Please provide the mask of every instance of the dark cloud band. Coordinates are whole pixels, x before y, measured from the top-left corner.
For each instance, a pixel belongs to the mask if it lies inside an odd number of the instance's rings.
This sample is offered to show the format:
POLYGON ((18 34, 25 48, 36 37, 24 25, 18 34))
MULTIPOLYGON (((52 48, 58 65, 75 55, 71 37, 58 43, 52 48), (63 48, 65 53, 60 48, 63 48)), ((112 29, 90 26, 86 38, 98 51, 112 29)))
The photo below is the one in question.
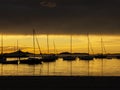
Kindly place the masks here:
POLYGON ((3 32, 7 34, 26 34, 24 33, 30 34, 32 29, 35 28, 39 33, 43 34, 47 33, 54 34, 77 34, 86 33, 88 32, 94 34, 98 33, 111 34, 120 34, 120 10, 120 1, 118 0, 0 0, 0 13, 1 11, 0 18, 0 32, 3 32))

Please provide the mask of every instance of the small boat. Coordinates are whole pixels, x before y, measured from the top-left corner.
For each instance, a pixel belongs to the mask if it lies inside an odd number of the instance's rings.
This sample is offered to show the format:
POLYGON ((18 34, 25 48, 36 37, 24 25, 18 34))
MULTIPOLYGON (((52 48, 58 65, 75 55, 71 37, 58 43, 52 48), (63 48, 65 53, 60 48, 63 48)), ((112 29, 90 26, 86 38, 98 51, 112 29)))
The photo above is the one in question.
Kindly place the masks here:
POLYGON ((79 60, 93 60, 94 57, 89 55, 85 56, 78 57, 81 59, 79 60))
POLYGON ((3 64, 19 64, 19 61, 17 60, 13 60, 11 61, 5 61, 1 63, 3 64))
POLYGON ((6 57, 0 56, 0 63, 5 62, 6 62, 6 57))
POLYGON ((59 58, 54 54, 48 54, 50 55, 42 56, 42 59, 40 59, 44 62, 53 62, 57 60, 59 58))
POLYGON ((75 60, 77 58, 74 56, 65 56, 64 55, 63 60, 75 60))
MULTIPOLYGON (((61 57, 64 59, 62 60, 68 60, 68 61, 72 60, 76 60, 76 56, 72 56, 71 54, 69 55, 61 57)), ((72 34, 70 37, 70 51, 72 54, 72 34)))
MULTIPOLYGON (((44 62, 53 62, 57 60, 58 58, 59 57, 55 55, 57 54, 49 54, 49 43, 48 34, 47 37, 47 44, 48 54, 46 55, 41 54, 43 53, 40 54, 42 58, 41 60, 44 62)), ((55 46, 54 47, 55 49, 55 46)))
POLYGON ((105 47, 103 41, 102 36, 101 39, 101 54, 98 54, 93 57, 97 58, 101 58, 99 59, 106 58, 107 58, 107 55, 102 53, 104 52, 103 51, 106 53, 105 47))
POLYGON ((106 59, 112 59, 113 57, 108 55, 107 54, 106 59))
POLYGON ((1 36, 1 50, 0 59, 0 63, 1 63, 6 61, 6 58, 3 53, 3 33, 1 36))
POLYGON ((88 55, 81 56, 79 57, 81 61, 82 60, 93 60, 95 58, 91 55, 89 55, 89 50, 90 52, 89 47, 89 43, 90 43, 89 39, 89 35, 87 33, 88 43, 88 55))
POLYGON ((106 57, 106 59, 112 59, 112 57, 106 57))
POLYGON ((107 58, 107 56, 102 54, 98 54, 98 55, 93 56, 96 58, 107 58))
POLYGON ((19 60, 21 64, 42 64, 41 59, 42 58, 36 58, 35 55, 35 30, 33 28, 33 45, 34 57, 30 57, 27 59, 23 60, 19 60))
POLYGON ((20 64, 42 64, 41 59, 37 58, 32 57, 34 58, 29 58, 24 60, 20 60, 20 64))
POLYGON ((117 59, 120 59, 120 56, 116 56, 117 59))

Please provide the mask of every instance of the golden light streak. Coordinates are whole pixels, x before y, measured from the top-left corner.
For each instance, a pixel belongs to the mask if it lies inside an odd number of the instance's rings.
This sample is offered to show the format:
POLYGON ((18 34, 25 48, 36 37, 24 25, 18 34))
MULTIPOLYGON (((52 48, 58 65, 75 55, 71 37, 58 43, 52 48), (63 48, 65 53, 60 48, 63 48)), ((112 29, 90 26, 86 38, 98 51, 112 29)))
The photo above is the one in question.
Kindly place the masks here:
MULTIPOLYGON (((4 53, 7 52, 12 52, 16 50, 17 44, 17 39, 18 41, 18 45, 19 49, 23 50, 24 51, 33 52, 32 35, 4 35, 3 39, 4 43, 3 41, 4 47, 4 53)), ((70 35, 49 35, 49 42, 50 52, 53 53, 54 53, 54 49, 53 40, 55 43, 56 50, 58 53, 66 51, 70 52, 70 35)), ((105 48, 107 53, 119 53, 120 51, 119 46, 120 48, 120 36, 109 36, 106 35, 102 36, 105 48)), ((72 44, 72 48, 73 52, 78 52, 82 53, 83 52, 87 52, 87 36, 85 35, 73 35, 72 42, 73 42, 72 44)), ((92 48, 94 51, 94 53, 101 53, 101 36, 99 35, 89 35, 90 43, 92 47, 92 48)), ((37 36, 40 46, 40 47, 43 53, 47 53, 47 36, 45 35, 37 35, 36 38, 37 36)), ((39 51, 37 43, 36 44, 36 53, 39 53, 39 51)), ((89 52, 92 53, 92 51, 89 52)))

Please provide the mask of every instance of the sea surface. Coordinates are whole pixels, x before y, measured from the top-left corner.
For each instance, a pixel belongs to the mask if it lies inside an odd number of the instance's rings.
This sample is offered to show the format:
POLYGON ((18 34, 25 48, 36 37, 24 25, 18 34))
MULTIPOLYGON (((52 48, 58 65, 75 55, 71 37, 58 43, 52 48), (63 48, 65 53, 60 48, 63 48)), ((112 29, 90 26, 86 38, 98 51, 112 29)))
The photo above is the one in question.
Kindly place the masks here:
MULTIPOLYGON (((80 60, 78 57, 76 60, 72 61, 65 61, 61 58, 60 58, 54 62, 48 62, 50 63, 46 62, 41 64, 36 65, 20 64, 16 65, 12 64, 0 64, 0 76, 120 76, 120 59, 114 59, 116 58, 110 59, 96 59, 88 61, 84 60, 80 60)), ((8 60, 12 60, 13 59, 14 61, 14 58, 8 58, 8 60)))

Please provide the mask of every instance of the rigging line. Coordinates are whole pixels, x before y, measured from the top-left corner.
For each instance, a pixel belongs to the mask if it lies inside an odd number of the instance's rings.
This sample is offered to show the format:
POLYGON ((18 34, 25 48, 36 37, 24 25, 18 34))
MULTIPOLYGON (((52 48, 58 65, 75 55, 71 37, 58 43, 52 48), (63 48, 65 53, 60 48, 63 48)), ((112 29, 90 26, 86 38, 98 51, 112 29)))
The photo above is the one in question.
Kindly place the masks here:
POLYGON ((35 57, 35 35, 34 37, 35 33, 35 29, 33 29, 33 44, 34 50, 33 48, 34 55, 34 59, 35 57))
POLYGON ((53 39, 54 50, 54 54, 56 54, 56 49, 54 40, 53 39))
POLYGON ((47 43, 48 55, 49 53, 49 42, 48 37, 49 37, 47 33, 47 43))
MULTIPOLYGON (((34 59, 35 57, 35 29, 33 29, 33 46, 34 50, 33 48, 34 55, 34 59)), ((35 65, 32 67, 34 67, 33 70, 33 75, 35 75, 35 65)))
POLYGON ((72 35, 70 35, 70 51, 72 54, 72 35))
MULTIPOLYGON (((103 77, 103 66, 104 62, 103 61, 103 57, 102 59, 101 62, 102 60, 101 65, 101 74, 103 77)), ((102 55, 103 53, 103 47, 104 49, 103 44, 102 34, 101 37, 101 45, 102 55)))
POLYGON ((88 42, 88 55, 89 53, 89 34, 87 34, 88 42))
POLYGON ((1 56, 3 53, 3 34, 1 34, 1 56))
POLYGON ((41 57, 42 55, 42 54, 39 42, 37 37, 36 35, 36 40, 39 50, 41 57))
MULTIPOLYGON (((104 43, 103 44, 103 49, 106 55, 106 49, 104 43)), ((103 39, 102 42, 104 42, 103 39)))
MULTIPOLYGON (((72 35, 70 35, 70 51, 72 55, 72 35)), ((72 60, 71 62, 71 76, 72 74, 72 60)))
MULTIPOLYGON (((88 36, 89 41, 89 45, 88 45, 94 55, 94 49, 93 51, 92 45, 88 36)), ((89 51, 89 53, 90 53, 90 52, 89 51)))
MULTIPOLYGON (((3 34, 1 34, 1 55, 3 55, 3 34)), ((1 75, 3 75, 3 64, 1 64, 1 75)), ((2 57, 3 59, 3 56, 2 57)))
POLYGON ((93 54, 94 54, 94 50, 93 50, 91 42, 90 43, 90 47, 93 54))
POLYGON ((103 41, 102 43, 102 37, 101 39, 101 54, 103 54, 103 43, 102 45, 103 41))
MULTIPOLYGON (((49 55, 49 45, 48 34, 47 35, 47 46, 48 52, 47 52, 49 55)), ((49 75, 49 61, 48 64, 48 70, 47 74, 49 75)))
MULTIPOLYGON (((89 54, 89 33, 87 33, 88 45, 88 56, 89 54)), ((89 59, 88 61, 88 77, 89 75, 89 59)))

